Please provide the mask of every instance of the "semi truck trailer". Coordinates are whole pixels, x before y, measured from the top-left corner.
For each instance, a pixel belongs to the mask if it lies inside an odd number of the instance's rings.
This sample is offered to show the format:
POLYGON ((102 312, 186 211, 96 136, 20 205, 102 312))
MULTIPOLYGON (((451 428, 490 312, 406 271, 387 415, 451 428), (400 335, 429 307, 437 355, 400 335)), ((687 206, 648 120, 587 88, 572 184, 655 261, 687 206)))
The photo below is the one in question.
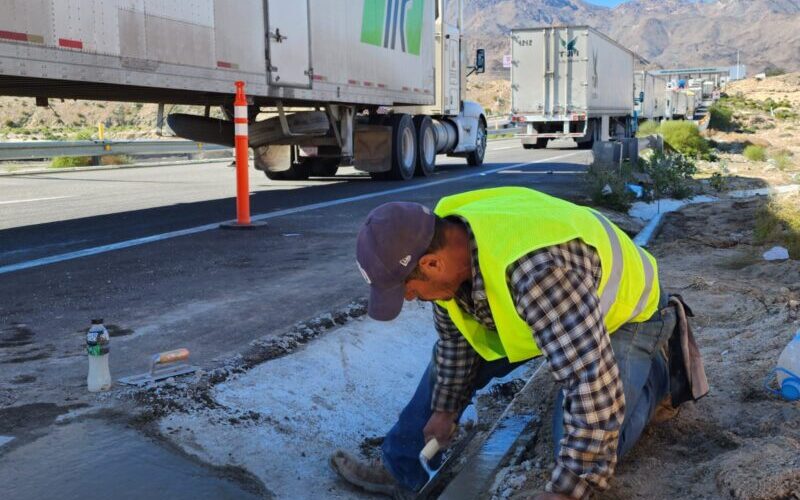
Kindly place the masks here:
POLYGON ((464 99, 466 70, 483 72, 483 50, 469 67, 462 42, 462 0, 6 0, 2 0, 3 15, 0 21, 0 95, 33 96, 41 106, 53 98, 205 105, 205 115, 174 114, 165 118, 176 134, 192 140, 234 146, 233 99, 235 81, 245 81, 248 98, 249 145, 253 148, 255 167, 276 180, 302 179, 312 175, 332 175, 340 165, 352 165, 379 178, 404 179, 434 172, 437 154, 464 157, 471 166, 483 163, 486 141, 486 119, 482 106, 464 99), (221 106, 225 120, 209 117, 210 106, 221 106))
POLYGON ((667 80, 660 76, 644 70, 634 72, 634 91, 635 103, 634 108, 638 119, 653 120, 660 120, 664 119, 666 115, 667 93, 667 80))
POLYGON ((634 103, 633 79, 634 67, 634 54, 610 38, 587 26, 559 26, 511 30, 511 82, 512 120, 525 129, 519 136, 524 148, 544 148, 551 139, 573 138, 579 146, 590 147, 596 139, 608 140, 612 137, 627 137, 631 135, 634 103))

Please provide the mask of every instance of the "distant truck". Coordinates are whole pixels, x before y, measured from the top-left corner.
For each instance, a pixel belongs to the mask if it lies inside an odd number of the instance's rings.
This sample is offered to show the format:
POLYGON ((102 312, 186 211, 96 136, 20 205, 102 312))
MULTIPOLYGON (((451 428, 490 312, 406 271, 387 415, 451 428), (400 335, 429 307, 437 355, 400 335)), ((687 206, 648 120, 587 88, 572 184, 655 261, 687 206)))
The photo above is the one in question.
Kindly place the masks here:
POLYGON ((561 26, 511 30, 511 105, 512 121, 525 128, 518 136, 526 149, 546 147, 549 140, 571 138, 581 147, 590 148, 595 140, 608 140, 612 137, 630 137, 633 129, 634 94, 633 86, 634 53, 589 26, 561 26))
POLYGON ((699 95, 694 91, 682 88, 676 88, 672 87, 667 89, 667 118, 672 119, 680 119, 693 120, 698 104, 698 99, 699 95))
MULTIPOLYGON (((47 98, 66 98, 205 105, 206 115, 169 115, 168 122, 177 135, 190 139, 232 146, 234 140, 233 105, 234 81, 244 80, 250 103, 247 118, 256 167, 277 180, 303 179, 311 175, 333 175, 340 165, 352 165, 379 178, 408 179, 415 175, 429 175, 435 170, 436 154, 464 157, 470 165, 482 164, 486 147, 486 116, 480 104, 464 100, 467 63, 462 42, 462 0, 183 0, 161 1, 121 0, 4 0, 0 32, 0 95, 35 96, 38 105, 47 105, 47 98), (209 106, 222 106, 226 120, 209 118, 209 106), (268 118, 256 121, 259 112, 268 118)), ((472 70, 483 72, 483 51, 479 50, 472 70)))
POLYGON ((644 70, 634 72, 634 90, 635 104, 634 109, 639 120, 652 120, 659 121, 663 119, 667 116, 667 80, 661 76, 655 74, 644 70))

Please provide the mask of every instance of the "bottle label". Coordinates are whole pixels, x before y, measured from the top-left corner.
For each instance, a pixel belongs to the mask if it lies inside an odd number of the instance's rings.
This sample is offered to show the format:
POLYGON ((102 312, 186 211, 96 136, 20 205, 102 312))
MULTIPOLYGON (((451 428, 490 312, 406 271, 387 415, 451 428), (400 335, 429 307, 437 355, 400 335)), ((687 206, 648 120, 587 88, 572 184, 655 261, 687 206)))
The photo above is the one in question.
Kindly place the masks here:
POLYGON ((108 344, 93 343, 87 342, 87 353, 92 356, 101 356, 109 353, 110 349, 108 344))

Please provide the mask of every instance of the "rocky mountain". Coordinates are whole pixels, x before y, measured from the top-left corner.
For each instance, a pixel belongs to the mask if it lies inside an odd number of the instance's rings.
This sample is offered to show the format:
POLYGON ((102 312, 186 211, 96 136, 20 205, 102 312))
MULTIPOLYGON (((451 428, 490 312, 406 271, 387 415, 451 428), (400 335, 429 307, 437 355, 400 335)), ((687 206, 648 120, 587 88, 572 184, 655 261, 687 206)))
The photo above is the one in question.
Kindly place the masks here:
POLYGON ((508 34, 511 28, 561 24, 587 24, 598 29, 660 67, 712 65, 734 65, 739 50, 742 64, 747 64, 749 74, 776 67, 791 71, 800 70, 800 0, 630 0, 612 9, 600 7, 581 0, 466 0, 465 23, 470 46, 486 47, 488 68, 497 75, 503 75, 502 55, 508 53, 508 34))

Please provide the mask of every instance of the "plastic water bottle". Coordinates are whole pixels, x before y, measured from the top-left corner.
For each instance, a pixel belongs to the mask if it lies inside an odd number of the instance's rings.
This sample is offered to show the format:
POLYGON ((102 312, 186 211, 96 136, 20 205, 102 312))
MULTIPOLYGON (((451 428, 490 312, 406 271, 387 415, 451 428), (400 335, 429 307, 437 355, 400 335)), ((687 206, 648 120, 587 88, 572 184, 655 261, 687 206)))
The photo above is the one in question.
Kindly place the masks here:
POLYGON ((109 367, 109 349, 110 337, 108 332, 103 323, 103 319, 91 319, 91 325, 86 336, 87 351, 89 362, 89 369, 87 379, 87 387, 90 392, 96 392, 110 389, 111 385, 111 377, 109 367))
POLYGON ((773 372, 776 376, 781 390, 770 390, 779 394, 785 399, 789 401, 795 401, 800 399, 800 329, 794 336, 794 337, 784 349, 778 359, 777 366, 770 374, 770 379, 773 372))

